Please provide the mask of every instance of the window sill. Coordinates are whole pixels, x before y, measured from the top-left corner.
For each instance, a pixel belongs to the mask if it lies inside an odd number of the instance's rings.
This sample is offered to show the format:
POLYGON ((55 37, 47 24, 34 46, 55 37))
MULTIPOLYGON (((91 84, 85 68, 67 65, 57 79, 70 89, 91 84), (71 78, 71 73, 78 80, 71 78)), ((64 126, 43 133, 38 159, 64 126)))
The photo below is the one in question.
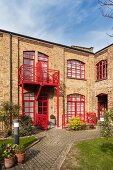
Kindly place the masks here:
POLYGON ((107 78, 105 79, 96 80, 95 82, 104 81, 102 80, 107 80, 107 78))
POLYGON ((67 79, 71 79, 78 80, 87 81, 87 79, 83 79, 71 78, 67 77, 67 79))

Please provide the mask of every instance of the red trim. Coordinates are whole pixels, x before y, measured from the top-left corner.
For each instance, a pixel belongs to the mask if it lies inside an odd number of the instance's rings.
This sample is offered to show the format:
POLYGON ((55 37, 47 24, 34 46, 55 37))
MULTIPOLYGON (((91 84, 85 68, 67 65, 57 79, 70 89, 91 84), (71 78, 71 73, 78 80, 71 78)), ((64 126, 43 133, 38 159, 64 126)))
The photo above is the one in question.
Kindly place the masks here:
POLYGON ((59 86, 57 86, 57 127, 59 127, 59 101, 60 91, 59 86))
POLYGON ((22 80, 22 116, 24 116, 24 84, 22 80))

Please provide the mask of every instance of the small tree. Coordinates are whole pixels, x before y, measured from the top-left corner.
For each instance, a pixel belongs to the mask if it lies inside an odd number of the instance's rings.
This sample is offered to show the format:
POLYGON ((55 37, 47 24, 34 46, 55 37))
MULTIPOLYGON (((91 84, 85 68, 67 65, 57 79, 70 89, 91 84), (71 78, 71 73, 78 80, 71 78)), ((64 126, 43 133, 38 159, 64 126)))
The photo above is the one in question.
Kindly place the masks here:
POLYGON ((104 121, 103 121, 99 123, 100 127, 101 134, 102 136, 107 138, 112 136, 113 134, 112 135, 113 127, 113 109, 109 110, 111 111, 106 111, 104 114, 104 121))
POLYGON ((19 114, 19 112, 20 106, 19 106, 16 104, 15 104, 8 102, 3 102, 0 106, 0 120, 4 122, 4 131, 7 135, 8 134, 12 132, 12 119, 18 118, 19 114))

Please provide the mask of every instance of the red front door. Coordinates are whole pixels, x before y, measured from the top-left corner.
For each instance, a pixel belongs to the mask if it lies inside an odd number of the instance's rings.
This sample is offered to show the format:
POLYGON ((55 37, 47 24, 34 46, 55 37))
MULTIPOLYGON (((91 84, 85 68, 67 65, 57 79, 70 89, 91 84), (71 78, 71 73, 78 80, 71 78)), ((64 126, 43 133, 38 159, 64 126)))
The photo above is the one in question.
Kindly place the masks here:
POLYGON ((42 129, 47 129, 48 127, 48 99, 46 94, 39 96, 38 103, 38 108, 37 121, 37 125, 42 129))

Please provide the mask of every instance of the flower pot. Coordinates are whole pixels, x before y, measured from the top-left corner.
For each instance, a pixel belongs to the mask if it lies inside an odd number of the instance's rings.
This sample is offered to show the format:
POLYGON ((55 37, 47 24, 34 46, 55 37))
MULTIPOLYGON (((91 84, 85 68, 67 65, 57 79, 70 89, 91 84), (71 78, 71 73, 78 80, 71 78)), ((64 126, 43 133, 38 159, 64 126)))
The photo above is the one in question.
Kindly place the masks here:
POLYGON ((4 158, 4 162, 5 168, 10 168, 14 166, 15 160, 14 162, 14 157, 10 157, 12 158, 4 158))
POLYGON ((18 163, 24 163, 25 159, 25 153, 19 153, 14 155, 16 155, 17 164, 18 163))

